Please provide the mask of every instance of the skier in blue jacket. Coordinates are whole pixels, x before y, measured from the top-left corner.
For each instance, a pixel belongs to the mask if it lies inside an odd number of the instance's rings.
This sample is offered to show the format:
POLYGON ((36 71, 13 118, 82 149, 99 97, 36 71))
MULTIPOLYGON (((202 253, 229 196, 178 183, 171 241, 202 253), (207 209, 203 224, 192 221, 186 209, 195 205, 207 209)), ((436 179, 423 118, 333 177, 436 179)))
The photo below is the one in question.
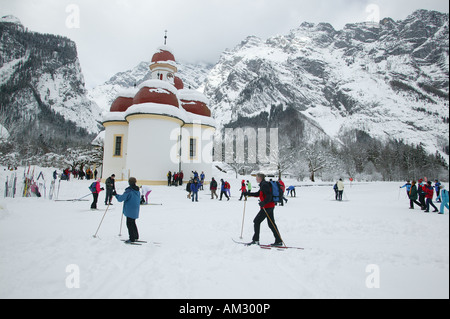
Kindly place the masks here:
POLYGON ((136 225, 136 221, 139 217, 140 207, 140 190, 138 186, 136 186, 137 180, 132 176, 129 180, 129 187, 125 190, 124 194, 120 195, 114 192, 114 194, 118 202, 124 202, 123 207, 123 213, 127 218, 127 226, 129 234, 129 240, 125 243, 131 243, 135 242, 139 239, 139 235, 138 230, 136 225))
POLYGON ((434 188, 435 188, 436 196, 436 202, 441 202, 440 192, 441 190, 441 184, 436 178, 434 188))
POLYGON ((443 185, 441 185, 440 188, 441 204, 440 209, 440 213, 438 214, 444 214, 445 210, 445 208, 449 209, 449 192, 445 189, 443 185))
POLYGON ((399 188, 406 188, 406 193, 409 199, 409 196, 411 188, 411 184, 409 180, 404 184, 404 185, 399 188))

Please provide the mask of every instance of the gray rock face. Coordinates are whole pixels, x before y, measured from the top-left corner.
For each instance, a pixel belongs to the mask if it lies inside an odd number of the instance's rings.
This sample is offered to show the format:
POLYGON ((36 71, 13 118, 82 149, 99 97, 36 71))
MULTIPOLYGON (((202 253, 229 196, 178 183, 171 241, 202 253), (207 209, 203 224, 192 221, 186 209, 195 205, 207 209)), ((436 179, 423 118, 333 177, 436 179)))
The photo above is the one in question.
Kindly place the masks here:
POLYGON ((225 52, 206 78, 205 93, 212 101, 213 115, 222 126, 245 125, 246 121, 255 126, 253 119, 258 118, 263 121, 259 125, 272 125, 261 119, 269 119, 275 107, 278 111, 278 124, 291 122, 293 110, 302 115, 296 119, 304 123, 297 128, 311 131, 298 134, 289 142, 293 144, 313 142, 326 136, 331 139, 337 140, 351 130, 360 130, 379 140, 398 139, 413 144, 424 143, 427 151, 434 153, 443 149, 442 145, 448 145, 449 126, 445 121, 449 112, 448 102, 449 50, 448 14, 419 9, 403 21, 395 21, 389 18, 381 20, 379 24, 369 23, 349 24, 337 32, 330 24, 322 23, 318 24, 304 23, 286 35, 280 35, 264 40, 251 36, 234 48, 225 52))

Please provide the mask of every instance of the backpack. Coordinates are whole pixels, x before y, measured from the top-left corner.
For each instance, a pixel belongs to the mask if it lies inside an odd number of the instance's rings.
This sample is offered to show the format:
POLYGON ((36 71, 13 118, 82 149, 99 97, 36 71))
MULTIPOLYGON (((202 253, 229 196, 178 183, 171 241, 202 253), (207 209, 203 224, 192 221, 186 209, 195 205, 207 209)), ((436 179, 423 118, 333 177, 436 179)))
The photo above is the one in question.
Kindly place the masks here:
POLYGON ((227 182, 225 182, 225 189, 230 189, 230 184, 227 182))
POLYGON ((270 183, 272 187, 272 192, 273 200, 275 203, 280 202, 281 198, 280 197, 280 185, 279 183, 275 181, 271 181, 270 183))
POLYGON ((89 188, 92 193, 96 193, 97 191, 96 186, 97 182, 93 182, 89 187, 89 188))

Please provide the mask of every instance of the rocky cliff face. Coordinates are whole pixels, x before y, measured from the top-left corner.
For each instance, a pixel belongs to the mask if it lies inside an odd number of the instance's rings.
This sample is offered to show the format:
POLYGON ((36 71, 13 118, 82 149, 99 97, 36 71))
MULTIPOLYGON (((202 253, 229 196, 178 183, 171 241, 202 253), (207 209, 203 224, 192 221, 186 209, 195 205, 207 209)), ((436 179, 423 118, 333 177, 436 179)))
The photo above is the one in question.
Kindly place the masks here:
POLYGON ((449 67, 449 15, 438 12, 422 10, 415 12, 402 22, 386 18, 378 24, 368 23, 347 24, 343 30, 336 30, 329 24, 317 24, 305 23, 285 36, 280 35, 264 40, 250 36, 232 50, 224 52, 218 63, 211 71, 205 82, 205 93, 210 99, 214 116, 222 126, 246 126, 271 127, 270 119, 277 118, 277 124, 285 126, 288 132, 290 127, 298 132, 288 137, 292 145, 310 143, 326 137, 339 142, 342 137, 353 131, 362 131, 379 140, 403 140, 407 143, 417 145, 422 142, 427 151, 434 154, 438 150, 448 161, 449 67))
POLYGON ((57 144, 61 147, 91 140, 93 135, 100 131, 98 120, 102 112, 95 103, 88 99, 75 43, 65 37, 29 32, 20 23, 16 17, 5 17, 0 20, 0 115, 1 124, 6 127, 11 135, 11 139, 16 143, 40 143, 47 150, 52 150, 57 144))

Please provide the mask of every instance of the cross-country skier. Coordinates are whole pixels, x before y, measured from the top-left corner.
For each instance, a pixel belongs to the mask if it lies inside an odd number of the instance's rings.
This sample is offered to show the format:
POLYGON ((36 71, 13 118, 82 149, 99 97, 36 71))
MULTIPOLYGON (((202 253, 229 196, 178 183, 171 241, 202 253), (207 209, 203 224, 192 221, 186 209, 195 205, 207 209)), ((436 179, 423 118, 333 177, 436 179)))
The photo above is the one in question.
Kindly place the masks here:
POLYGON ((263 221, 267 218, 269 218, 268 223, 269 228, 271 229, 275 238, 275 242, 272 246, 283 246, 283 242, 280 235, 274 219, 274 212, 275 204, 273 200, 271 184, 265 180, 265 175, 261 173, 257 175, 256 179, 259 184, 260 188, 258 192, 253 193, 247 192, 244 196, 253 197, 259 197, 260 200, 259 205, 261 209, 254 220, 254 234, 252 242, 248 245, 259 245, 260 230, 260 226, 263 221))
POLYGON ((113 174, 108 178, 107 178, 105 182, 106 188, 106 194, 105 201, 105 205, 113 205, 112 203, 113 191, 115 191, 115 174, 113 174))
POLYGON ((338 179, 340 180, 337 182, 338 197, 337 198, 338 201, 342 201, 342 198, 344 190, 344 184, 342 179, 338 179))
POLYGON ((93 201, 91 205, 91 209, 94 210, 98 209, 97 208, 97 204, 99 193, 104 190, 103 186, 102 188, 100 183, 102 179, 98 179, 95 183, 94 181, 89 188, 91 190, 93 197, 93 201))
POLYGON ((218 199, 217 190, 218 185, 216 180, 213 177, 212 180, 210 184, 211 198, 211 199, 215 199, 214 198, 215 195, 216 199, 218 199))
POLYGON ((418 190, 416 185, 416 181, 412 181, 412 183, 410 187, 410 191, 408 195, 408 196, 410 200, 410 209, 414 209, 414 203, 421 207, 422 207, 422 205, 421 203, 417 201, 418 197, 418 190))
POLYGON ((149 187, 151 186, 144 185, 140 187, 141 191, 141 204, 148 204, 148 197, 152 191, 153 190, 149 187))
POLYGON ((424 184, 423 179, 419 179, 418 189, 419 201, 421 203, 422 207, 421 209, 424 210, 426 209, 425 196, 425 192, 424 190, 425 186, 425 182, 424 184))
POLYGON ((247 200, 247 196, 246 198, 245 196, 246 191, 247 193, 246 183, 245 185, 245 180, 242 180, 241 187, 241 196, 239 200, 240 201, 245 197, 245 200, 247 200))
POLYGON ((172 173, 170 170, 167 175, 168 182, 168 186, 171 186, 172 178, 172 173))
POLYGON ((436 194, 436 202, 439 202, 440 204, 441 200, 440 193, 440 189, 441 183, 436 178, 434 187, 436 194))
POLYGON ((287 190, 287 196, 289 196, 289 193, 292 198, 293 196, 296 197, 296 191, 294 186, 289 186, 287 190))
POLYGON ((438 214, 444 214, 444 212, 445 208, 449 209, 449 193, 444 187, 444 185, 441 185, 440 188, 441 204, 440 209, 440 213, 438 214))
POLYGON ((226 183, 222 178, 221 180, 221 190, 220 199, 218 200, 222 201, 223 194, 224 195, 225 195, 228 201, 230 200, 229 196, 227 194, 226 183))
POLYGON ((399 188, 406 188, 407 197, 408 196, 409 196, 411 188, 411 184, 410 181, 407 181, 404 185, 399 188))
POLYGON ((196 177, 193 182, 190 187, 191 187, 192 198, 192 202, 198 202, 198 193, 200 189, 200 185, 198 180, 196 177))
POLYGON ((435 205, 434 205, 432 200, 434 195, 434 189, 431 184, 432 184, 431 181, 428 181, 426 185, 423 188, 424 193, 425 191, 426 205, 426 210, 423 212, 428 213, 429 213, 430 205, 434 208, 434 211, 432 212, 437 212, 439 211, 435 205))
POLYGON ((127 218, 127 226, 129 234, 129 240, 124 243, 129 243, 135 242, 139 239, 139 235, 138 230, 136 225, 136 221, 139 217, 140 207, 140 194, 139 187, 135 185, 137 182, 136 178, 132 177, 128 180, 129 186, 122 195, 118 195, 114 190, 113 194, 119 202, 124 202, 123 207, 123 213, 127 218))

